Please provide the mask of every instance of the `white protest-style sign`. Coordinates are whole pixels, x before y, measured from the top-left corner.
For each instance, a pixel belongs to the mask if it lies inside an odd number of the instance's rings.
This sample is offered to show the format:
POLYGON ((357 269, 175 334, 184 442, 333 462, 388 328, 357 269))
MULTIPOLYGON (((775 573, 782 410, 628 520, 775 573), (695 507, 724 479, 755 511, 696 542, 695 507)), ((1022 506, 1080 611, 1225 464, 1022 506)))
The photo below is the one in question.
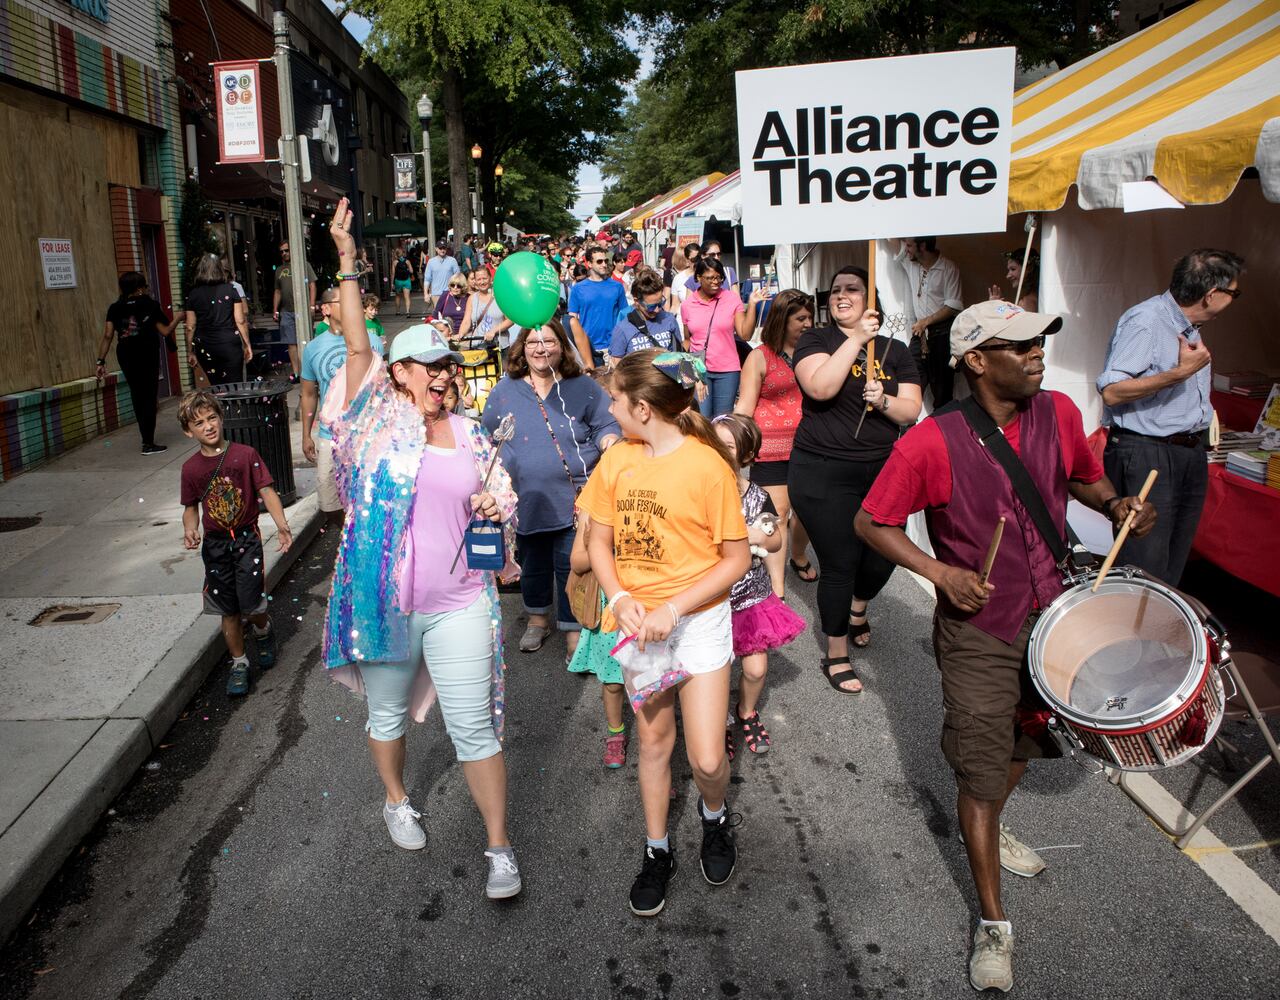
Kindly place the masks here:
POLYGON ((1012 47, 739 71, 736 78, 744 239, 749 244, 848 241, 898 236, 993 232, 1006 229, 1015 51, 1012 47))
POLYGON ((63 238, 40 237, 37 242, 40 253, 45 289, 60 289, 75 288, 77 284, 76 274, 71 240, 63 238))
POLYGON ((215 81, 217 85, 217 115, 220 153, 219 162, 236 162, 263 161, 265 157, 259 81, 259 67, 255 60, 213 63, 215 81))

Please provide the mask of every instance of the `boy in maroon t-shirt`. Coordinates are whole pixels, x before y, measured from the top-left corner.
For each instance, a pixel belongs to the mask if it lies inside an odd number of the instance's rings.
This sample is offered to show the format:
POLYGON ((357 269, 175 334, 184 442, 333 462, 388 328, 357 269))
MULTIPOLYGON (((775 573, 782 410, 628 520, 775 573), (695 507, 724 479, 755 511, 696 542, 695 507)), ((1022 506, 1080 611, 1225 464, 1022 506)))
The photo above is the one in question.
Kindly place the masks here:
POLYGON ((221 616, 223 635, 232 660, 227 686, 228 695, 246 695, 250 687, 242 615, 252 621, 258 667, 265 670, 274 665, 277 648, 267 609, 263 547, 257 524, 259 495, 277 527, 280 552, 288 551, 293 539, 267 465, 253 447, 224 440, 221 403, 208 389, 188 392, 179 405, 178 419, 184 433, 199 443, 199 450, 182 465, 181 496, 185 546, 191 550, 201 546, 200 527, 203 519, 204 539, 201 554, 205 566, 204 611, 221 616))

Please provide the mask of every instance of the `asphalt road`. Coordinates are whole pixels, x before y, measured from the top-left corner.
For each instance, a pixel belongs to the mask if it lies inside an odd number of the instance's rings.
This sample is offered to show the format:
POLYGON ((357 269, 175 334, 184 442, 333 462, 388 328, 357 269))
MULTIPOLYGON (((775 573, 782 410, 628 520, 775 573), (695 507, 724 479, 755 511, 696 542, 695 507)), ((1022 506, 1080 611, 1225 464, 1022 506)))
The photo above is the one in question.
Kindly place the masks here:
MULTIPOLYGON (((483 898, 483 834, 437 713, 410 733, 409 785, 428 827, 428 849, 410 854, 391 845, 380 814, 381 792, 364 748, 362 704, 326 681, 316 662, 335 536, 329 531, 305 554, 273 599, 282 659, 246 699, 229 704, 217 674, 48 890, 28 924, 0 951, 0 996, 29 998, 403 998, 967 997, 966 958, 975 906, 953 815, 954 785, 937 746, 941 696, 927 639, 931 604, 915 584, 899 573, 873 611, 874 641, 863 671, 869 690, 859 697, 839 697, 821 680, 812 634, 773 659, 764 713, 776 744, 768 757, 738 756, 730 807, 741 813, 739 870, 723 889, 707 886, 697 869, 696 793, 681 762, 671 830, 682 863, 661 918, 645 921, 628 914, 625 896, 640 859, 642 831, 634 765, 609 773, 599 765, 603 726, 598 684, 566 673, 558 639, 533 656, 517 653, 519 599, 507 595, 512 829, 526 887, 520 898, 498 905, 483 898)), ((1008 879, 1006 898, 1017 936, 1016 994, 1029 997, 1273 998, 1280 950, 1192 860, 1180 853, 1115 789, 1068 762, 1035 765, 1007 811, 1008 823, 1051 862, 1036 880, 1008 879)), ((1245 803, 1224 812, 1222 827, 1254 841, 1277 838, 1275 768, 1245 803)), ((796 604, 812 617, 812 588, 792 581, 796 604)), ((1274 848, 1255 867, 1275 885, 1274 848)))

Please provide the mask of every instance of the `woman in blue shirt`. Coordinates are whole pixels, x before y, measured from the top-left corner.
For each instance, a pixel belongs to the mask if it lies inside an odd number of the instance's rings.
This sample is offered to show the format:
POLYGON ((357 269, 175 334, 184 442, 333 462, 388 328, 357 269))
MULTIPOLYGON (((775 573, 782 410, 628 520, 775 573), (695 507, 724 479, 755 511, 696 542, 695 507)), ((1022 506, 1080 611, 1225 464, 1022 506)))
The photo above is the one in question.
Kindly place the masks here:
POLYGON ((522 331, 510 349, 506 374, 494 387, 484 408, 483 425, 492 433, 506 414, 515 416, 515 437, 503 457, 518 495, 517 560, 521 567, 521 591, 529 623, 518 645, 522 652, 537 652, 551 633, 550 616, 554 606, 558 629, 565 632, 569 655, 574 651, 581 625, 572 616, 565 591, 574 532, 574 502, 604 450, 620 437, 620 429, 609 412, 610 396, 598 383, 584 373, 574 357, 566 333, 559 323, 552 319, 539 328, 522 331))

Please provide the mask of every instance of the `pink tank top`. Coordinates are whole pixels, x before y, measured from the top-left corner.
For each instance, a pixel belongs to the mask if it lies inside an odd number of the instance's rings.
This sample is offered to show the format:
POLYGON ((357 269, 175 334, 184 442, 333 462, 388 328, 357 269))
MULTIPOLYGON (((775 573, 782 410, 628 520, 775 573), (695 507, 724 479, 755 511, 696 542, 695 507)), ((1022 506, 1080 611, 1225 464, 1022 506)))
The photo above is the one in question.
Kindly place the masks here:
POLYGON ((455 447, 451 452, 427 445, 417 476, 415 501, 410 520, 401 586, 402 610, 435 613, 466 608, 475 601, 484 585, 484 572, 468 570, 464 551, 453 572, 448 572, 470 520, 470 496, 479 490, 480 482, 471 453, 465 442, 465 429, 454 423, 455 447))

